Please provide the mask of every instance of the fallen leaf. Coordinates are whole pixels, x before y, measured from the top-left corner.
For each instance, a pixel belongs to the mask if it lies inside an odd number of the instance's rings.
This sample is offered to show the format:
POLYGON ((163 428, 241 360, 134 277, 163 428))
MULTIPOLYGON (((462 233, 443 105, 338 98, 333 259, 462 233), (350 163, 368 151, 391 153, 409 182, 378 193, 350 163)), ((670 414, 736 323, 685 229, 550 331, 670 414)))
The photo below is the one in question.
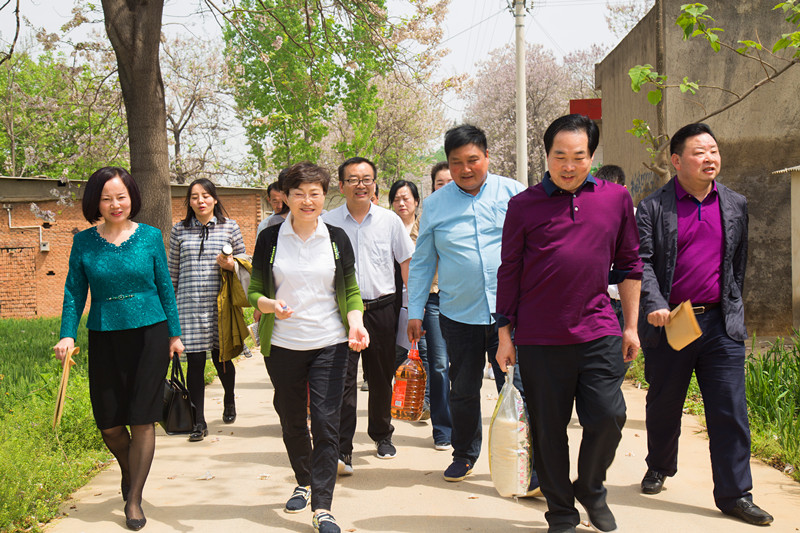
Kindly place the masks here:
POLYGON ((265 473, 263 473, 259 475, 259 479, 262 480, 266 480, 270 478, 271 474, 265 473))
POLYGON ((478 499, 479 497, 478 495, 474 494, 469 494, 467 498, 470 499, 478 499))
POLYGON ((168 480, 174 480, 176 477, 176 475, 172 475, 167 477, 168 480))

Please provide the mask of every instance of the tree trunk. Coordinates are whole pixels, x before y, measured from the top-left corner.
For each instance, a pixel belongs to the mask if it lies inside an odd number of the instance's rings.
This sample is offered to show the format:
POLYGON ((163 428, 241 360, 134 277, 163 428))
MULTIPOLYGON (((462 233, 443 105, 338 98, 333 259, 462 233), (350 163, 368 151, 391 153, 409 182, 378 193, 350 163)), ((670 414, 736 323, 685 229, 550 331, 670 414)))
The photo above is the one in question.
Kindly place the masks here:
POLYGON ((161 24, 164 0, 102 0, 106 30, 117 57, 119 79, 127 115, 129 138, 131 173, 139 186, 142 194, 142 208, 136 219, 159 228, 166 242, 172 224, 169 165, 164 88, 159 63, 159 51, 161 36, 161 24))
MULTIPOLYGON (((665 109, 666 91, 662 91, 663 97, 656 107, 657 122, 656 141, 659 145, 659 151, 653 166, 653 170, 658 176, 662 185, 669 181, 670 177, 669 160, 667 156, 669 148, 668 140, 670 136, 666 130, 665 109)), ((660 74, 665 74, 665 45, 664 24, 665 20, 663 0, 655 0, 655 6, 657 11, 656 32, 656 71, 660 74)))

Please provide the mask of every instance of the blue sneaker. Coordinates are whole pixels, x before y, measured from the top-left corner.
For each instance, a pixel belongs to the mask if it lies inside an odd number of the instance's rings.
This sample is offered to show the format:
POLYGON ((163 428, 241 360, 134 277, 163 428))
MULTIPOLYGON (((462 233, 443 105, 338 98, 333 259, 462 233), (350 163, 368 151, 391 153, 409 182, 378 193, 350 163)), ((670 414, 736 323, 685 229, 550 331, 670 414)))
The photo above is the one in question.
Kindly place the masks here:
POLYGON ((472 473, 473 468, 471 464, 467 462, 459 460, 454 460, 444 473, 444 480, 451 482, 458 482, 463 480, 467 476, 472 473))
POLYGON ((315 514, 312 519, 312 524, 316 533, 340 533, 340 529, 334 518, 330 513, 322 511, 315 514))

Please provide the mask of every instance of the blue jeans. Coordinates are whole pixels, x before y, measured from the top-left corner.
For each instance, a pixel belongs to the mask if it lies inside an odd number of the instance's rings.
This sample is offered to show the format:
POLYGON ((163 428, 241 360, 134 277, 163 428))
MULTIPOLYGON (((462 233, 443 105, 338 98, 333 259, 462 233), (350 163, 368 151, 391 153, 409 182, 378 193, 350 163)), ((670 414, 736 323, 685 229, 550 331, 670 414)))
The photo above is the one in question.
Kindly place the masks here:
POLYGON ((430 293, 425 308, 425 312, 423 320, 423 328, 427 345, 427 359, 429 374, 427 395, 429 399, 434 443, 451 443, 452 435, 452 423, 449 403, 450 399, 449 363, 446 344, 440 326, 439 293, 430 293))

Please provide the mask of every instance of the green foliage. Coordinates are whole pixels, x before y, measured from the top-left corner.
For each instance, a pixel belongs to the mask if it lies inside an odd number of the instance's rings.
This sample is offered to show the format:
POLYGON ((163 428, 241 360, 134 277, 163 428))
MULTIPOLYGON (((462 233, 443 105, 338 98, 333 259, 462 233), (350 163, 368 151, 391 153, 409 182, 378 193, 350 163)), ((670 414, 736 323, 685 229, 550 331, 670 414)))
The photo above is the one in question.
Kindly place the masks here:
POLYGON ((127 137, 124 132, 125 118, 113 76, 101 66, 96 73, 88 63, 69 65, 66 57, 48 52, 34 59, 22 51, 0 66, 0 140, 0 171, 10 175, 46 175, 52 177, 88 177, 97 167, 110 164, 126 164, 127 137))
POLYGON ((658 137, 654 135, 647 121, 639 119, 633 119, 633 128, 625 131, 631 134, 640 140, 640 143, 644 145, 653 162, 654 162, 659 154, 661 143, 665 142, 669 139, 665 137, 658 137))
MULTIPOLYGON (((39 530, 40 523, 55 517, 62 501, 75 490, 84 484, 109 457, 94 423, 89 399, 86 350, 76 356, 77 365, 72 368, 68 389, 68 397, 60 426, 53 430, 52 425, 55 395, 60 380, 61 368, 53 353, 52 347, 58 340, 59 318, 27 320, 0 320, 0 337, 5 341, 0 347, 0 468, 0 531, 39 530)), ((78 343, 82 348, 86 346, 86 328, 79 328, 78 343)))
MULTIPOLYGON (((797 49, 793 56, 796 59, 800 59, 800 31, 794 31, 796 32, 783 34, 781 38, 774 45, 772 49, 772 53, 791 47, 797 49)), ((786 16, 785 21, 800 27, 800 0, 791 0, 777 4, 772 10, 782 9, 786 16)))
POLYGON ((753 432, 759 434, 759 439, 753 438, 754 442, 764 443, 772 441, 779 447, 765 446, 771 450, 767 459, 779 466, 786 462, 797 467, 800 463, 800 391, 796 384, 800 381, 800 340, 796 331, 791 346, 784 346, 784 340, 780 338, 763 353, 755 351, 747 358, 746 367, 747 400, 751 420, 754 427, 753 432))
POLYGON ((296 5, 276 0, 245 0, 231 18, 224 33, 230 69, 237 85, 236 99, 245 116, 245 126, 252 149, 262 162, 267 153, 264 148, 268 141, 272 142, 271 160, 279 168, 303 159, 316 160, 321 152, 318 144, 328 132, 326 122, 337 105, 344 105, 352 124, 358 125, 357 145, 351 150, 362 149, 374 124, 372 111, 379 105, 371 79, 386 72, 388 67, 383 51, 373 44, 374 33, 384 36, 392 30, 386 20, 383 1, 373 2, 375 9, 366 9, 353 0, 341 2, 341 12, 313 5, 300 10, 296 5))
POLYGON ((708 24, 715 22, 713 18, 705 13, 709 8, 703 4, 697 3, 693 4, 685 4, 681 6, 681 13, 676 20, 676 24, 683 30, 683 39, 688 40, 694 37, 702 35, 709 43, 712 49, 716 52, 720 51, 720 46, 718 33, 724 31, 720 28, 713 27, 709 27, 708 24))

